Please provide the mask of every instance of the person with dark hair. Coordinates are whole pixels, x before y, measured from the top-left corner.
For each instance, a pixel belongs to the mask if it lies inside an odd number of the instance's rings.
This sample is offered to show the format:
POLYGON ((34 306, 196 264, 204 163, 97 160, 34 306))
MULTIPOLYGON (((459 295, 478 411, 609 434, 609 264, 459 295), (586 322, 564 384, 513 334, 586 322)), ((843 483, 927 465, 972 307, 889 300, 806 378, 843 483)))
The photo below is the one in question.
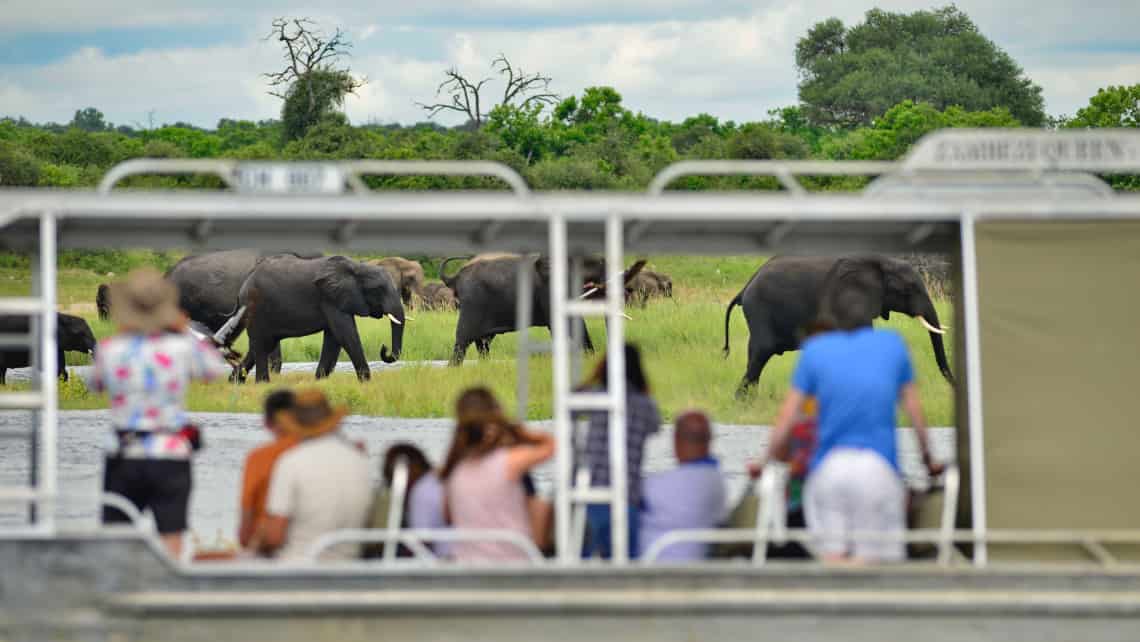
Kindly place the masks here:
MULTIPOLYGON (((813 552, 826 561, 876 562, 902 560, 905 556, 904 542, 906 493, 897 458, 895 414, 900 401, 912 420, 924 464, 932 475, 938 475, 944 467, 931 458, 925 421, 906 345, 896 332, 873 329, 869 321, 875 314, 871 287, 853 279, 821 300, 821 321, 835 329, 810 338, 803 345, 790 390, 778 412, 768 450, 769 458, 786 457, 792 424, 809 395, 818 401, 817 443, 809 465, 803 500, 806 522, 813 535, 813 552), (884 534, 893 539, 855 539, 846 534, 857 531, 884 534)), ((762 465, 754 464, 751 473, 757 474, 762 465)))
MULTIPOLYGON (((473 388, 465 391, 457 402, 457 424, 452 443, 440 473, 445 488, 446 508, 451 523, 455 528, 513 530, 540 544, 537 540, 522 481, 528 471, 551 458, 555 450, 554 438, 547 433, 530 431, 523 426, 506 418, 493 394, 487 388, 473 388)), ((528 560, 528 556, 516 546, 508 542, 488 541, 453 543, 453 556, 460 561, 528 560)))
MULTIPOLYGON (((120 495, 141 510, 150 510, 167 551, 176 558, 181 554, 183 534, 188 525, 188 505, 192 485, 191 454, 201 446, 199 429, 191 424, 185 410, 185 397, 191 382, 217 380, 231 370, 215 348, 187 333, 188 320, 179 305, 178 289, 153 268, 137 268, 109 288, 110 314, 119 326, 119 333, 99 343, 90 382, 93 391, 107 393, 110 401, 110 418, 114 431, 106 452, 102 490, 120 495)), ((118 508, 105 507, 102 512, 103 523, 127 523, 131 519, 118 508)))
POLYGON ((259 532, 266 514, 265 509, 270 480, 274 465, 280 456, 299 442, 299 436, 284 434, 279 414, 292 408, 294 401, 294 393, 286 388, 268 393, 264 402, 264 424, 272 437, 272 441, 254 449, 247 456, 243 470, 240 508, 239 545, 257 554, 261 537, 259 532))
MULTIPOLYGON (((640 510, 640 535, 639 550, 643 553, 657 540, 673 530, 712 529, 722 522, 726 514, 726 497, 725 482, 717 460, 711 456, 712 427, 708 416, 700 411, 691 410, 681 413, 675 420, 673 437, 674 453, 678 463, 676 468, 647 476, 643 483, 640 510)), ((698 542, 682 542, 665 547, 656 558, 660 561, 681 562, 702 560, 707 554, 709 545, 698 542)))
MULTIPOLYGON (((627 343, 624 348, 626 394, 626 484, 628 507, 629 558, 636 558, 638 550, 638 509, 641 498, 641 469, 645 440, 660 430, 661 418, 656 402, 650 397, 650 388, 643 367, 640 352, 635 345, 627 343)), ((584 462, 591 474, 591 485, 597 487, 610 487, 610 462, 608 416, 606 412, 593 411, 580 414, 588 423, 584 462)), ((612 556, 610 506, 605 504, 589 504, 587 508, 587 539, 583 555, 588 558, 596 553, 606 560, 612 556)), ((599 392, 607 389, 608 358, 602 358, 586 387, 587 391, 599 392)))
MULTIPOLYGON (((389 447, 385 455, 382 467, 383 485, 385 490, 390 489, 394 479, 397 462, 402 459, 407 463, 408 473, 402 527, 417 529, 442 529, 448 527, 444 506, 444 494, 442 482, 424 452, 411 443, 402 442, 389 447)), ((440 557, 450 557, 450 545, 445 542, 428 542, 429 547, 440 557)), ((380 516, 374 517, 386 519, 388 515, 380 516)), ((406 554, 405 550, 401 547, 401 555, 406 554)))

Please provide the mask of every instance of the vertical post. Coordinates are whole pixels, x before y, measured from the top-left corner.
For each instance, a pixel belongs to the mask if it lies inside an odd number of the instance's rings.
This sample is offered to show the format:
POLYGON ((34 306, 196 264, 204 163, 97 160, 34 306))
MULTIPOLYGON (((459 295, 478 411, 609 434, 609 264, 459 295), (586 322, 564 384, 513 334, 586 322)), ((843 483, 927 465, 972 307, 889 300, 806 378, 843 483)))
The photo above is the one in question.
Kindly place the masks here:
POLYGON ((974 565, 981 567, 987 565, 986 528, 986 511, 983 408, 980 338, 977 261, 975 239, 975 227, 976 219, 974 211, 965 211, 962 216, 961 227, 961 236, 963 283, 963 302, 965 319, 966 375, 970 448, 971 507, 974 542, 974 565))
POLYGON ((57 266, 56 245, 56 220, 54 212, 46 212, 41 215, 39 254, 41 286, 40 297, 42 304, 39 343, 40 390, 42 405, 40 416, 38 463, 39 482, 37 489, 40 522, 48 533, 54 532, 55 498, 57 491, 56 458, 58 417, 57 399, 58 389, 56 320, 56 270, 57 266))
MULTIPOLYGON (((583 332, 585 318, 580 324, 576 318, 570 325, 571 339, 571 348, 570 361, 571 365, 570 378, 571 384, 581 381, 582 367, 583 332)), ((570 280, 569 293, 576 298, 582 293, 583 276, 583 261, 581 255, 575 255, 570 261, 570 280)))
POLYGON ((571 458, 573 447, 567 399, 570 392, 569 369, 569 353, 566 310, 567 296, 567 234, 566 221, 561 213, 553 212, 549 220, 550 268, 550 295, 549 308, 552 342, 553 404, 553 415, 556 444, 555 499, 555 531, 557 555, 561 564, 572 564, 581 552, 572 548, 570 521, 571 515, 571 458))
POLYGON ((518 349, 516 375, 517 390, 516 395, 518 420, 526 421, 529 387, 529 362, 530 352, 529 331, 532 321, 534 256, 524 254, 518 264, 516 299, 516 332, 518 336, 518 349))
POLYGON ((607 330, 607 389, 610 400, 608 431, 610 462, 612 561, 620 567, 629 563, 629 550, 626 427, 626 385, 624 351, 624 320, 622 316, 624 304, 623 271, 623 231, 621 217, 616 213, 610 213, 606 220, 605 242, 606 256, 606 308, 607 330))
MULTIPOLYGON (((29 341, 28 345, 31 389, 38 391, 41 387, 41 376, 40 365, 43 360, 41 356, 41 314, 29 315, 29 341)), ((28 488, 38 489, 40 475, 38 462, 40 437, 39 426, 42 413, 38 410, 32 410, 28 412, 30 429, 28 435, 28 488)), ((31 286, 31 296, 37 298, 43 297, 42 285, 41 254, 38 245, 30 252, 31 286)), ((36 501, 30 501, 27 506, 29 525, 35 525, 38 521, 38 505, 36 501)))

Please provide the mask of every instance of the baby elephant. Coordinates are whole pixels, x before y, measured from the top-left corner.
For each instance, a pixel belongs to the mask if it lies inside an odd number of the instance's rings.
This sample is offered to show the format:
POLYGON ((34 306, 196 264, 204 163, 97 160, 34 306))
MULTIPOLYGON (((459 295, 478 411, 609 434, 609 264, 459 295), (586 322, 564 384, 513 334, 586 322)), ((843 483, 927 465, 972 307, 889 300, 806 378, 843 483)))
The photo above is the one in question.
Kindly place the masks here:
POLYGON ((653 298, 673 298, 673 286, 671 278, 664 274, 643 268, 633 278, 626 288, 627 293, 626 297, 627 301, 640 307, 645 307, 649 300, 653 298))
POLYGON ((424 285, 421 297, 420 304, 424 310, 432 310, 441 311, 454 310, 458 308, 458 303, 453 290, 443 283, 439 282, 432 282, 424 285))
MULTIPOLYGON (((57 371, 64 380, 68 380, 64 355, 65 351, 83 352, 93 356, 96 346, 96 340, 87 322, 82 318, 67 314, 57 313, 57 371)), ((6 369, 26 367, 31 363, 29 348, 2 348, 0 352, 0 385, 5 385, 6 369)), ((0 315, 0 334, 26 334, 30 332, 29 317, 22 315, 0 315)))

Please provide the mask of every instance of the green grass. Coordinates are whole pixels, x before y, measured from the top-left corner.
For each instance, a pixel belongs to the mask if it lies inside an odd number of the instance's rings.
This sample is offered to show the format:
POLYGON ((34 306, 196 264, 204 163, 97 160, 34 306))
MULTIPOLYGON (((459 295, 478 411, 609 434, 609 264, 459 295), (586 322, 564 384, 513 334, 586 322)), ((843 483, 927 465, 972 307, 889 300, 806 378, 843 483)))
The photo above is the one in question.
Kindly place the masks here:
MULTIPOLYGON (((669 274, 674 279, 676 299, 652 302, 647 308, 627 310, 634 320, 625 322, 627 338, 640 344, 654 393, 667 417, 689 407, 708 409, 719 422, 769 423, 790 378, 797 353, 775 357, 768 364, 754 396, 739 402, 733 396, 746 364, 747 327, 741 310, 734 311, 731 326, 731 355, 725 360, 721 354, 725 305, 746 282, 762 259, 751 257, 706 258, 664 256, 651 258, 650 267, 669 274)), ((476 384, 492 387, 508 408, 515 408, 516 334, 496 337, 489 360, 479 361, 473 347, 468 354, 468 362, 461 368, 414 366, 374 374, 370 382, 359 384, 353 374, 339 374, 316 384, 340 403, 348 403, 357 414, 414 417, 449 417, 451 403, 462 389, 476 384)), ((929 421, 935 425, 954 425, 953 391, 937 370, 927 334, 916 321, 902 315, 892 315, 892 320, 879 325, 898 330, 909 344, 929 421)), ((272 386, 314 384, 311 373, 281 374, 269 385, 219 383, 192 387, 189 400, 191 410, 257 412, 264 395, 272 386)), ((405 333, 403 360, 445 360, 450 356, 457 313, 414 311, 405 333)), ((60 306, 87 318, 99 338, 114 332, 111 324, 94 320, 94 289, 106 277, 83 269, 61 270, 59 288, 60 306)), ((551 362, 548 355, 532 356, 528 418, 548 418, 551 413, 551 362)), ((377 360, 380 343, 390 344, 389 323, 380 320, 357 319, 369 360, 377 360)), ((61 406, 72 409, 105 407, 106 401, 74 380, 61 389, 61 406)), ((316 335, 283 342, 285 361, 317 361, 322 337, 316 335)), ((27 294, 29 278, 26 270, 0 267, 0 295, 27 294)), ((590 333, 596 345, 604 347, 605 335, 602 321, 590 321, 590 333)), ((948 325, 955 326, 950 301, 938 301, 938 312, 948 325)), ((531 337, 542 342, 550 339, 545 329, 531 329, 531 337)), ((589 372, 600 356, 585 356, 584 371, 589 372)), ((82 355, 71 354, 67 362, 75 366, 87 360, 82 355)), ((946 335, 947 351, 953 351, 953 336, 946 335)))

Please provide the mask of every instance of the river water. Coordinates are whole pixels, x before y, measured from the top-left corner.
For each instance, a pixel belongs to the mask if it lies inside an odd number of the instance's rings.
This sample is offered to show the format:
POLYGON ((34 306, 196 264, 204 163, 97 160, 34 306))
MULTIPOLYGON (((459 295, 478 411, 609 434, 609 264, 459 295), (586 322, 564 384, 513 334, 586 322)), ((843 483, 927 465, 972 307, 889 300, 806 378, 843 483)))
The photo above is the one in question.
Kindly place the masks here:
MULTIPOLYGON (((193 416, 203 429, 205 448, 194 458, 194 481, 190 520, 191 529, 209 543, 220 537, 233 539, 237 524, 240 477, 245 454, 268 439, 259 415, 236 413, 197 413, 193 416)), ((59 423, 58 456, 60 490, 63 496, 57 509, 61 526, 92 527, 96 520, 96 497, 101 487, 102 447, 110 430, 108 411, 61 411, 59 423)), ((383 452, 395 442, 406 441, 417 445, 436 463, 442 459, 450 440, 452 421, 444 419, 417 419, 350 416, 344 422, 344 431, 352 438, 363 442, 372 461, 373 483, 377 482, 383 452)), ((736 498, 746 484, 745 463, 762 451, 767 442, 767 427, 751 425, 717 425, 713 452, 720 461, 729 483, 730 498, 736 498)), ((0 486, 26 485, 29 472, 28 441, 22 439, 5 439, 0 445, 0 486)), ((671 429, 667 425, 648 442, 643 471, 652 472, 673 467, 671 429)), ((900 430, 900 462, 913 485, 924 483, 913 437, 908 428, 900 430)), ((954 430, 938 427, 932 431, 932 446, 938 458, 948 460, 954 451, 954 430)), ((0 412, 0 432, 31 428, 32 412, 0 412)), ((24 517, 23 508, 5 505, 0 506, 0 524, 22 523, 24 517)), ((535 474, 540 491, 549 496, 552 486, 551 465, 541 467, 535 474)), ((538 426, 549 427, 550 422, 534 422, 538 426)))

